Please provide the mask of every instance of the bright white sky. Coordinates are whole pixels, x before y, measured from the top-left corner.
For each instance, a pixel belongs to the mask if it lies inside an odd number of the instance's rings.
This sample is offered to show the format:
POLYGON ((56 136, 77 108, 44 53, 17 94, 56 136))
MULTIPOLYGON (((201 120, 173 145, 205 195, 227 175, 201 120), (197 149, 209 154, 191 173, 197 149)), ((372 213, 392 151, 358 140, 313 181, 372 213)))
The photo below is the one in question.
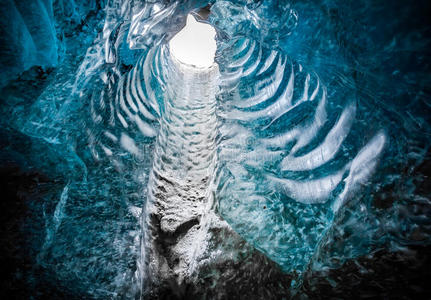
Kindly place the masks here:
POLYGON ((197 22, 193 15, 187 15, 187 25, 169 41, 170 53, 178 60, 183 63, 195 66, 199 68, 207 68, 213 65, 216 49, 217 48, 215 40, 216 31, 211 25, 204 23, 197 22))

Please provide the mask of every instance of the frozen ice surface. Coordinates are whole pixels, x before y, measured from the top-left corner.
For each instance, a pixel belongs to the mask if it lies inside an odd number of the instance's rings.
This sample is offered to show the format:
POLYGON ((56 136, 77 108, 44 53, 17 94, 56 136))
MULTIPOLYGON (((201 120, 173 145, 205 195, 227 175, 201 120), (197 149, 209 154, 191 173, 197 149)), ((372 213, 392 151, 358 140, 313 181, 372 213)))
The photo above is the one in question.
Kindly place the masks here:
MULTIPOLYGON (((429 80, 420 75, 430 72, 425 51, 431 39, 419 25, 414 5, 377 6, 370 1, 317 1, 300 3, 284 1, 213 1, 208 9, 206 1, 146 1, 132 0, 84 1, 4 1, 1 23, 2 116, 2 160, 15 162, 24 170, 35 169, 49 177, 48 189, 27 204, 33 210, 25 226, 32 260, 23 280, 32 291, 55 286, 67 296, 104 299, 160 296, 168 292, 210 298, 254 295, 279 297, 323 277, 336 289, 343 283, 331 271, 353 262, 363 272, 367 272, 360 262, 380 251, 407 253, 412 245, 430 245, 429 162, 429 80), (215 64, 199 70, 172 57, 168 44, 183 26, 190 11, 202 23, 208 22, 217 30, 215 64), (396 18, 381 18, 403 10, 407 14, 396 18)), ((313 285, 307 292, 314 294, 313 285)))
POLYGON ((263 47, 251 39, 241 38, 225 49, 223 54, 222 89, 219 100, 220 134, 224 137, 218 148, 218 156, 221 167, 216 180, 218 184, 216 196, 219 202, 221 214, 237 232, 279 264, 285 271, 301 273, 307 267, 321 240, 332 225, 333 219, 359 184, 366 182, 373 171, 384 148, 386 137, 384 131, 375 132, 374 137, 355 153, 351 149, 341 148, 355 123, 356 102, 354 96, 345 94, 341 97, 329 99, 326 88, 319 78, 285 55, 263 47), (330 114, 330 109, 336 105, 343 108, 338 114, 330 114))
POLYGON ((33 1, 29 4, 24 1, 16 1, 8 0, 2 2, 2 6, 0 18, 2 33, 0 36, 1 50, 1 66, 2 70, 0 80, 0 86, 3 86, 9 79, 34 65, 38 65, 46 67, 51 67, 56 65, 58 60, 57 53, 57 41, 56 36, 55 23, 51 1, 33 1))

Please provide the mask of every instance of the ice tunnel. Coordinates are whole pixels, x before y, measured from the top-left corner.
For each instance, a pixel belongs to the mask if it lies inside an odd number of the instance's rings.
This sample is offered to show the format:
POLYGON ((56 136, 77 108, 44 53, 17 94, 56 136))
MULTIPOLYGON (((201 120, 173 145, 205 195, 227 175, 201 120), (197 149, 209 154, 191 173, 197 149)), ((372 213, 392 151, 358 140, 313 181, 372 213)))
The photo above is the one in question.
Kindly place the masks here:
POLYGON ((431 38, 430 5, 425 1, 286 1, 254 1, 34 0, 3 0, 0 21, 0 107, 2 115, 0 130, 0 161, 2 201, 1 260, 5 273, 1 289, 3 299, 277 299, 388 298, 419 299, 430 294, 431 212, 430 195, 431 38))

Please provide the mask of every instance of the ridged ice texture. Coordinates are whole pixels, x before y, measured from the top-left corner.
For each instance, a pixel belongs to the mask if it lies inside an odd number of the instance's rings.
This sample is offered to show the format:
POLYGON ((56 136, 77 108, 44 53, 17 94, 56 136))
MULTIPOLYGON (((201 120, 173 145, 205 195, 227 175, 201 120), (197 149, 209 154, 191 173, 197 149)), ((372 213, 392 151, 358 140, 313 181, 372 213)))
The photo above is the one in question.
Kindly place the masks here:
POLYGON ((291 6, 291 1, 280 0, 278 1, 216 1, 211 8, 210 22, 216 26, 220 32, 221 37, 228 39, 242 37, 249 37, 271 46, 275 46, 282 40, 292 33, 298 22, 298 16, 296 11, 291 6))
MULTIPOLYGON (((219 62, 222 72, 221 92, 218 97, 219 138, 217 144, 217 189, 215 193, 221 214, 239 234, 283 267, 285 271, 303 271, 332 221, 334 215, 361 176, 354 173, 359 167, 370 173, 383 145, 385 135, 377 133, 363 149, 359 148, 343 157, 342 145, 350 131, 356 110, 355 98, 347 97, 341 102, 342 110, 332 110, 325 86, 314 73, 306 71, 280 51, 268 49, 251 39, 242 39, 228 46, 219 62)), ((71 87, 73 96, 81 102, 78 111, 85 112, 84 134, 89 152, 95 160, 107 166, 108 175, 111 168, 126 174, 127 189, 124 208, 117 214, 114 207, 106 206, 113 219, 121 223, 121 214, 131 218, 127 226, 133 247, 126 257, 138 264, 135 274, 128 272, 132 287, 144 284, 146 273, 145 261, 151 246, 138 238, 146 234, 145 221, 140 228, 136 218, 147 217, 151 211, 140 213, 145 204, 139 200, 150 172, 151 157, 155 155, 149 189, 155 203, 165 203, 166 215, 161 225, 168 232, 175 232, 179 225, 188 224, 195 226, 200 215, 195 209, 181 209, 194 204, 185 193, 174 201, 168 201, 170 195, 184 188, 173 170, 181 165, 178 161, 173 162, 170 154, 184 151, 174 140, 190 142, 185 134, 188 128, 178 120, 185 111, 171 109, 172 99, 185 87, 174 84, 185 80, 166 79, 169 70, 162 52, 153 39, 160 40, 164 35, 156 28, 165 28, 164 22, 177 11, 177 2, 166 6, 144 5, 131 7, 129 1, 120 2, 107 6, 103 33, 89 49, 71 87), (137 57, 127 57, 120 46, 127 33, 129 47, 146 49, 137 57), (172 191, 161 191, 159 181, 171 177, 172 191), (151 28, 151 33, 133 35, 135 26, 139 28, 151 28), (121 70, 120 62, 133 61, 131 70, 121 70), (152 147, 159 123, 162 130, 156 144, 152 147), (182 124, 174 127, 170 115, 182 124)), ((82 205, 77 204, 82 187, 69 184, 58 202, 51 234, 47 235, 46 254, 59 256, 66 260, 82 248, 66 248, 69 236, 61 234, 83 226, 96 237, 116 233, 110 229, 98 231, 92 228, 106 219, 106 215, 86 225, 62 219, 63 215, 75 216, 71 220, 83 220, 82 216, 97 210, 98 203, 82 205), (57 240, 50 238, 53 234, 58 234, 57 240), (53 244, 58 250, 50 253, 53 244)), ((55 111, 55 100, 62 89, 53 86, 40 101, 48 103, 36 117, 30 116, 24 131, 55 144, 67 143, 67 134, 59 123, 73 107, 73 98, 65 102, 55 117, 50 112, 55 111)), ((95 178, 91 180, 91 195, 101 194, 107 200, 114 195, 96 187, 101 186, 104 178, 94 167, 95 178)), ((88 256, 64 268, 61 273, 67 274, 87 263, 88 256)), ((216 131, 206 127, 195 136, 211 140, 216 131)), ((201 179, 211 180, 211 168, 204 163, 198 165, 206 175, 201 179)), ((116 250, 106 247, 106 254, 119 252, 128 241, 123 241, 116 250)), ((207 188, 206 181, 202 188, 196 187, 200 201, 207 188)), ((122 185, 123 179, 112 177, 112 186, 122 185)), ((112 273, 115 268, 120 274, 124 266, 120 263, 110 267, 112 273)), ((196 159, 180 154, 178 160, 190 161, 196 159)), ((207 108, 209 121, 215 117, 213 110, 207 108)), ((118 282, 109 290, 125 288, 118 282)), ((219 14, 211 20, 223 20, 219 14)), ((190 261, 180 261, 181 264, 190 265, 190 261)), ((179 256, 192 259, 192 254, 179 256)), ((181 266, 180 272, 189 268, 181 266)), ((194 247, 184 248, 193 252, 194 247)), ((100 272, 106 272, 100 264, 100 272)), ((256 23, 257 29, 264 24, 256 23)))
POLYGON ((160 66, 160 78, 164 86, 159 127, 153 154, 153 164, 148 185, 148 198, 143 211, 143 240, 141 261, 142 295, 146 298, 172 291, 180 297, 194 294, 196 298, 213 297, 247 296, 266 295, 270 289, 275 295, 286 295, 290 277, 283 274, 277 265, 244 241, 219 214, 214 203, 214 181, 218 160, 217 154, 218 118, 216 113, 217 99, 220 84, 218 64, 214 64, 207 68, 197 68, 183 63, 176 59, 168 49, 168 45, 164 44, 155 48, 155 63, 160 66), (275 278, 281 281, 279 286, 273 287, 270 282, 275 278), (264 283, 251 288, 246 288, 257 280, 264 283), (255 270, 260 270, 263 274, 256 277, 255 270), (238 290, 238 285, 244 290, 238 290))
POLYGON ((359 149, 349 150, 345 140, 351 132, 355 119, 356 105, 355 98, 336 99, 338 105, 342 105, 336 116, 328 110, 332 109, 326 88, 317 75, 308 71, 281 52, 264 48, 253 40, 243 38, 232 42, 220 55, 222 88, 219 96, 218 113, 221 120, 218 153, 219 164, 216 195, 221 214, 237 232, 279 264, 285 271, 302 273, 307 266, 338 211, 361 184, 367 181, 375 168, 386 141, 385 133, 379 130, 359 149))
POLYGON ((153 166, 148 184, 149 198, 145 210, 147 221, 149 227, 146 247, 148 253, 149 279, 155 282, 165 280, 177 280, 180 284, 184 280, 190 280, 195 262, 195 256, 205 245, 199 242, 200 228, 199 224, 208 204, 208 199, 210 195, 209 187, 214 173, 215 161, 216 116, 215 112, 216 100, 215 96, 218 89, 219 68, 215 63, 211 67, 198 69, 181 63, 169 54, 168 46, 164 45, 158 49, 164 74, 166 78, 166 90, 164 94, 163 113, 159 121, 160 125, 154 151, 153 166))
MULTIPOLYGON (((354 281, 364 273, 374 272, 375 251, 396 251, 396 256, 412 252, 410 246, 430 245, 429 137, 430 133, 429 54, 429 36, 420 2, 402 1, 385 4, 368 1, 325 1, 300 1, 291 6, 281 1, 215 1, 209 20, 219 29, 218 41, 222 55, 218 60, 223 79, 216 109, 219 134, 216 140, 216 209, 240 234, 285 269, 301 272, 307 265, 311 288, 323 278, 337 289, 349 278, 354 281), (341 266, 347 260, 359 267, 356 275, 345 269, 334 275, 318 272, 341 266), (362 265, 357 258, 368 254, 371 263, 362 265), (229 39, 249 37, 233 45, 229 39), (300 61, 303 67, 286 54, 300 61)), ((190 8, 206 5, 205 1, 152 2, 121 0, 109 0, 98 16, 89 16, 83 26, 72 26, 69 20, 84 20, 84 14, 95 7, 91 1, 54 1, 54 17, 49 2, 40 0, 27 7, 26 1, 5 1, 1 29, 13 34, 3 45, 1 59, 15 70, 1 67, 3 76, 16 73, 35 64, 45 66, 54 65, 54 57, 59 54, 61 63, 48 77, 45 88, 35 89, 41 80, 17 80, 2 92, 2 126, 20 131, 21 139, 2 141, 2 151, 26 158, 61 187, 50 189, 49 195, 30 203, 36 217, 21 216, 26 220, 41 222, 22 224, 28 236, 29 254, 37 257, 15 274, 40 294, 47 285, 80 298, 131 298, 138 295, 147 278, 144 262, 149 249, 145 243, 142 213, 148 193, 147 182, 152 169, 158 125, 163 115, 166 79, 160 71, 156 49, 180 29, 190 8), (53 25, 59 13, 61 26, 67 35, 53 25), (55 44, 65 48, 56 53, 55 44)), ((253 283, 258 287, 264 272, 257 266, 253 283)), ((219 242, 235 245, 229 255, 235 256, 236 244, 223 237, 219 242)), ((158 153, 170 151, 163 146, 158 153)), ((154 170, 163 169, 158 162, 154 170)), ((220 250, 218 258, 227 256, 220 250)), ((271 281, 278 288, 279 281, 271 281)))
MULTIPOLYGON (((154 58, 154 51, 138 51, 132 54, 123 43, 128 25, 119 24, 119 20, 128 20, 131 12, 129 1, 112 1, 106 8, 105 18, 98 20, 103 26, 97 27, 101 32, 93 41, 86 44, 83 53, 75 57, 73 52, 65 57, 63 63, 56 71, 56 77, 34 102, 30 113, 16 123, 20 131, 46 143, 58 153, 69 167, 65 169, 65 185, 55 202, 46 204, 43 213, 47 229, 36 262, 65 285, 70 285, 74 295, 97 298, 134 297, 140 293, 141 283, 141 238, 142 234, 141 214, 146 197, 147 182, 151 168, 152 149, 158 125, 157 120, 160 114, 156 93, 161 84, 154 58), (122 63, 126 61, 134 63, 127 69, 122 63)), ((53 168, 63 168, 61 164, 53 168)))

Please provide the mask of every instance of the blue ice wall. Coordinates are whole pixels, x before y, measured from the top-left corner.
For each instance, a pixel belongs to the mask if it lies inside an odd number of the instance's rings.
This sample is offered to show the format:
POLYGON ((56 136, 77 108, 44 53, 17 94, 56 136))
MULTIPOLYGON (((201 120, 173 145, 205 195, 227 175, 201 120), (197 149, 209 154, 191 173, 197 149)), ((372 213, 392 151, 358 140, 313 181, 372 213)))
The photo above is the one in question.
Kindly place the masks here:
POLYGON ((416 225, 421 227, 425 244, 429 243, 427 209, 422 200, 428 193, 411 185, 411 177, 425 182, 421 169, 429 154, 429 76, 429 63, 422 63, 429 59, 430 30, 425 12, 418 15, 419 7, 428 7, 424 2, 413 5, 402 1, 393 6, 368 2, 337 1, 239 3, 220 1, 214 4, 210 20, 222 30, 220 45, 228 47, 220 55, 219 62, 227 79, 220 98, 223 139, 220 155, 227 163, 221 169, 219 193, 221 213, 239 233, 290 272, 300 272, 305 269, 320 272, 343 265, 345 261, 385 248, 396 251, 415 244, 416 225), (330 209, 349 188, 356 190, 344 203, 340 212, 330 209), (343 173, 341 165, 350 162, 353 169, 348 176, 343 173), (285 8, 284 19, 277 15, 276 4, 285 8), (379 152, 382 156, 378 164, 368 159, 379 152), (367 178, 355 188, 350 183, 363 176, 367 178), (293 60, 286 63, 278 51, 282 51, 293 60), (241 37, 237 44, 231 45, 232 36, 241 37), (426 223, 417 224, 416 212, 426 223), (381 15, 397 15, 387 21, 381 15), (282 113, 276 109, 277 104, 286 108, 282 113), (257 47, 254 41, 266 46, 263 50, 257 47), (290 83, 294 87, 291 95, 287 89, 290 83), (313 88, 319 100, 310 95, 313 88), (325 89, 321 99, 319 88, 325 89), (367 158, 367 150, 375 153, 367 158), (271 33, 271 27, 281 29, 271 33), (292 28, 280 26, 279 21, 292 28), (280 169, 277 159, 282 158, 280 169), (387 210, 381 208, 387 204, 387 210))
MULTIPOLYGON (((430 206, 430 117, 431 81, 429 4, 425 1, 357 1, 315 0, 311 1, 213 1, 209 21, 218 29, 219 63, 225 80, 218 95, 219 161, 215 193, 218 212, 242 237, 277 263, 304 284, 304 292, 312 297, 330 289, 339 297, 354 296, 361 277, 376 281, 376 291, 396 289, 404 274, 380 265, 394 265, 408 255, 417 264, 423 264, 413 253, 428 250, 431 243, 430 206), (342 202, 336 201, 352 180, 347 180, 362 171, 368 176, 342 202), (383 272, 395 276, 398 281, 379 280, 383 272), (304 168, 305 157, 316 163, 312 168, 304 168), (333 156, 325 156, 322 145, 329 145, 333 156), (280 146, 278 135, 286 134, 288 142, 280 146), (316 202, 316 191, 325 191, 316 202), (282 102, 283 115, 275 109, 282 102), (361 161, 361 157, 377 158, 361 161)), ((145 255, 145 247, 140 244, 141 230, 139 218, 147 195, 146 184, 151 167, 155 138, 167 88, 158 49, 181 27, 189 10, 206 5, 206 1, 35 1, 4 1, 0 13, 0 61, 1 113, 0 150, 4 172, 36 183, 18 185, 19 197, 6 206, 22 205, 17 221, 9 220, 19 231, 18 256, 7 253, 18 262, 11 269, 11 283, 20 285, 27 296, 55 292, 58 298, 117 298, 137 296, 143 280, 137 257, 145 255)), ((13 230, 5 233, 5 240, 16 238, 13 230)), ((409 291, 419 293, 413 283, 409 291)))
POLYGON ((99 1, 81 1, 69 0, 63 1, 41 0, 23 1, 3 0, 0 15, 0 46, 0 64, 2 71, 0 77, 0 86, 2 86, 22 72, 33 66, 40 66, 44 68, 55 67, 62 58, 63 44, 66 35, 74 35, 74 30, 85 18, 89 12, 93 11, 100 6, 99 1))
POLYGON ((57 43, 53 10, 51 1, 33 1, 29 2, 21 1, 2 1, 1 20, 1 56, 2 58, 1 62, 2 74, 0 80, 2 86, 11 78, 34 65, 38 65, 46 67, 51 67, 57 65, 57 43))

